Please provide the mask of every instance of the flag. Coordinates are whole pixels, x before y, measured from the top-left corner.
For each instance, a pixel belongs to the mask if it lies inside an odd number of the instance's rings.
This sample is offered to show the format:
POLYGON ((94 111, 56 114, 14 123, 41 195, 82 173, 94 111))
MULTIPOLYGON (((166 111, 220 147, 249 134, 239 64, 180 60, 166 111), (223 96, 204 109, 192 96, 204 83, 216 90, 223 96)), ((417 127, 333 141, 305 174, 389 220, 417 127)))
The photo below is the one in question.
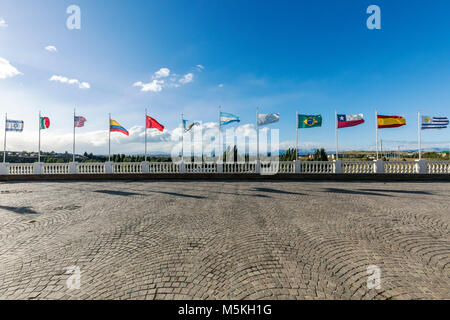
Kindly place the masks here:
POLYGON ((446 117, 436 117, 422 116, 422 124, 421 129, 440 129, 447 128, 448 124, 449 124, 449 119, 446 117))
POLYGON ((190 131, 194 126, 199 125, 201 124, 198 122, 194 122, 188 123, 188 120, 182 120, 183 124, 183 127, 185 131, 186 132, 190 131))
POLYGON ((81 116, 75 116, 74 119, 74 127, 84 127, 84 123, 87 121, 86 118, 85 118, 81 116))
POLYGON ((379 129, 388 128, 393 128, 400 127, 406 125, 406 119, 400 116, 392 116, 378 115, 378 127, 379 129))
POLYGON ((146 116, 146 128, 154 128, 162 132, 164 130, 164 126, 159 123, 153 118, 149 116, 146 116))
POLYGON ((129 134, 129 132, 116 121, 111 119, 110 122, 110 132, 120 132, 128 136, 129 134))
POLYGON ((12 120, 6 120, 6 126, 5 130, 8 131, 22 132, 24 127, 24 121, 12 120))
POLYGON ((48 129, 50 126, 50 119, 47 117, 40 117, 40 129, 48 129))
POLYGON ((257 122, 259 126, 264 125, 266 125, 278 122, 279 120, 279 113, 271 113, 267 114, 258 114, 258 117, 257 122))
POLYGON ((342 114, 338 114, 337 117, 338 124, 338 128, 343 128, 356 126, 365 122, 363 118, 363 114, 354 114, 348 115, 342 114))
POLYGON ((321 127, 322 123, 322 116, 320 115, 309 115, 299 114, 298 117, 298 128, 304 128, 321 127))
POLYGON ((220 125, 225 125, 229 124, 233 122, 240 122, 240 121, 239 117, 230 113, 228 113, 220 112, 220 125))

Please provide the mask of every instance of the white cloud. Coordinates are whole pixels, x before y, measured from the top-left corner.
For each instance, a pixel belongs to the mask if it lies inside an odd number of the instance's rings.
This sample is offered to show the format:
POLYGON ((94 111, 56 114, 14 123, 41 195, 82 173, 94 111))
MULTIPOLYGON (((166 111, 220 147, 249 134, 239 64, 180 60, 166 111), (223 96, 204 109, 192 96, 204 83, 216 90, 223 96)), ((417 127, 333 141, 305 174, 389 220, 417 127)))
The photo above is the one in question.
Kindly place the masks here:
POLYGON ((189 73, 185 75, 179 80, 180 83, 185 84, 192 82, 193 82, 194 75, 191 73, 189 73))
POLYGON ((170 69, 166 68, 161 68, 161 69, 154 73, 153 78, 156 79, 168 77, 170 74, 170 69))
POLYGON ((166 68, 162 68, 153 74, 151 82, 147 83, 140 81, 134 83, 133 86, 140 87, 142 92, 161 92, 165 88, 177 88, 185 84, 192 82, 194 77, 193 73, 189 73, 180 78, 177 74, 171 73, 170 69, 166 68))
POLYGON ((84 89, 88 89, 90 88, 90 84, 86 82, 82 82, 76 79, 70 79, 66 77, 62 76, 54 75, 48 80, 50 81, 54 81, 62 83, 66 83, 71 85, 75 85, 79 87, 77 88, 84 89))
POLYGON ((0 18, 0 28, 4 28, 8 27, 8 25, 4 19, 2 18, 0 18))
POLYGON ((13 66, 5 59, 0 57, 0 79, 5 79, 11 77, 17 76, 23 74, 19 71, 13 66))
POLYGON ((221 88, 225 85, 223 84, 219 84, 218 87, 221 88))
POLYGON ((55 46, 49 45, 50 46, 46 46, 45 49, 46 50, 50 52, 54 52, 54 53, 58 52, 57 48, 55 46))
POLYGON ((162 91, 164 83, 166 83, 162 80, 156 80, 156 79, 149 83, 144 83, 140 81, 133 84, 133 86, 141 87, 141 91, 146 92, 150 91, 153 92, 158 92, 162 91))
POLYGON ((203 65, 199 64, 197 65, 196 66, 199 71, 201 71, 205 69, 205 67, 203 65))

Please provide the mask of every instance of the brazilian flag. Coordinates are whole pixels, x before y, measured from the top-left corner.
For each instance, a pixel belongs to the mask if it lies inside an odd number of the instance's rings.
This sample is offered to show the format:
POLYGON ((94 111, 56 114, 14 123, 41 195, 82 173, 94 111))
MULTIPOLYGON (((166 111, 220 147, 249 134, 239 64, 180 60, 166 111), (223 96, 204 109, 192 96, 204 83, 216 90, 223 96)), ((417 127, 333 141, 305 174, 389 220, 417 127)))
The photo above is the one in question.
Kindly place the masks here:
POLYGON ((322 116, 320 115, 309 115, 299 114, 298 117, 298 128, 304 128, 321 127, 322 125, 322 116))

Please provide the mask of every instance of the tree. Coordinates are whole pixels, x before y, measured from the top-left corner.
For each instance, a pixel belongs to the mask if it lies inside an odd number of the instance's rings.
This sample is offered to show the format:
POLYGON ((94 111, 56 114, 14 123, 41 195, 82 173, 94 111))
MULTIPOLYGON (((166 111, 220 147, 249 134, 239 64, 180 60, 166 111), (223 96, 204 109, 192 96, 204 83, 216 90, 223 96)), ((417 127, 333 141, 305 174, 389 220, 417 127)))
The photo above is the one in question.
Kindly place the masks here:
POLYGON ((289 148, 284 154, 280 155, 280 161, 291 161, 296 160, 296 149, 294 148, 289 148))
POLYGON ((324 148, 321 148, 316 150, 313 156, 313 160, 316 161, 328 161, 328 157, 327 153, 326 153, 324 148))

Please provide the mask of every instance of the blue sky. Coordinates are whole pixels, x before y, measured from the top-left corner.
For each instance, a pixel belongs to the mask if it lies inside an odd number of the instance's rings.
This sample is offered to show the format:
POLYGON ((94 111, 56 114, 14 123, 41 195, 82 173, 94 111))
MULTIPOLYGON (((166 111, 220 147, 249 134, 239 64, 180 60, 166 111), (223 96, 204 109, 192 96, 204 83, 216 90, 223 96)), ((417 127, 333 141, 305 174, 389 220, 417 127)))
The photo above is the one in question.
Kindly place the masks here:
MULTIPOLYGON (((407 127, 379 131, 386 147, 413 148, 417 137, 417 111, 430 115, 449 115, 450 41, 449 1, 350 1, 198 1, 194 0, 144 1, 67 1, 57 0, 31 1, 3 0, 0 4, 0 58, 18 71, 0 79, 0 113, 8 112, 9 118, 26 120, 25 133, 8 135, 8 145, 13 149, 36 149, 37 113, 39 109, 52 120, 51 129, 43 133, 42 150, 71 151, 72 115, 74 106, 88 121, 85 128, 79 129, 79 152, 107 153, 106 135, 108 114, 132 131, 131 137, 114 136, 115 152, 142 152, 142 130, 144 109, 166 126, 166 134, 152 133, 150 151, 167 151, 167 146, 175 139, 182 112, 186 118, 206 123, 217 121, 218 104, 224 111, 239 114, 243 124, 255 123, 255 108, 259 106, 261 112, 280 112, 280 122, 270 127, 280 129, 281 148, 295 145, 295 112, 323 114, 323 128, 299 131, 302 148, 323 147, 334 150, 334 109, 341 113, 364 113, 367 122, 361 126, 340 130, 340 144, 343 149, 375 149, 375 112, 406 116, 407 127), (70 30, 66 28, 67 8, 72 3, 81 8, 81 30, 70 30), (376 3, 381 9, 381 30, 368 30, 366 7, 376 3), (145 92, 136 83, 149 84, 156 80, 163 81, 161 91, 154 92, 158 86, 148 86, 145 92), (169 70, 169 77, 158 77, 155 73, 163 68, 169 70), (66 83, 48 80, 53 76, 66 77, 66 83), (47 46, 55 46, 57 53, 46 50, 47 46), (79 88, 82 82, 88 83, 90 88, 79 88)), ((450 147, 449 130, 423 133, 424 146, 450 147)))

